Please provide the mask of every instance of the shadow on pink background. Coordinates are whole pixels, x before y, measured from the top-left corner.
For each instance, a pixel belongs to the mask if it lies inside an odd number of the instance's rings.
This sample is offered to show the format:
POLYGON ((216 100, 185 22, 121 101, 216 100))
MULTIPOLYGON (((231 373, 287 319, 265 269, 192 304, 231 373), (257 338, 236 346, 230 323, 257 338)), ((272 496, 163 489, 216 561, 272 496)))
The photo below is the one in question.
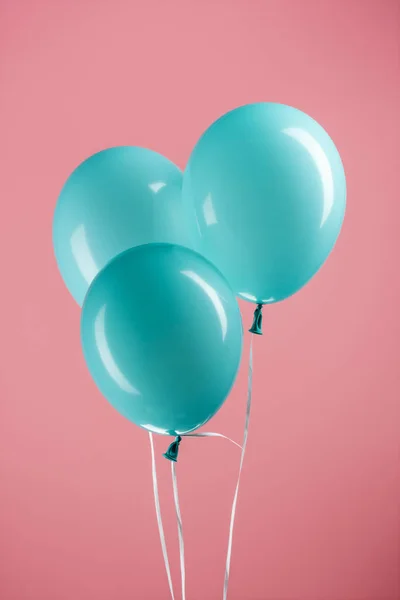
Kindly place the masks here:
MULTIPOLYGON (((62 284, 50 246, 52 214, 62 183, 77 164, 92 153, 111 145, 134 144, 156 149, 183 167, 197 138, 216 117, 239 104, 262 100, 289 103, 311 114, 328 130, 341 152, 348 179, 348 209, 340 241, 322 272, 297 296, 265 311, 265 337, 255 339, 254 408, 235 531, 229 600, 398 600, 400 596, 400 316, 399 76, 400 8, 398 1, 329 0, 0 0, 0 195, 1 209, 0 480, 0 597, 4 600, 156 600, 169 597, 155 519, 147 435, 116 413, 99 394, 86 371, 79 345, 79 310, 62 284)), ((237 449, 221 439, 186 440, 179 462, 180 489, 187 549, 188 600, 221 599, 230 507, 239 459, 237 449)), ((241 439, 246 390, 246 359, 238 381, 227 404, 207 428, 241 439)), ((174 576, 178 585, 178 555, 168 462, 159 459, 161 493, 174 576)), ((251 307, 243 305, 245 326, 251 322, 251 307)), ((157 438, 158 456, 165 450, 167 440, 157 438)))

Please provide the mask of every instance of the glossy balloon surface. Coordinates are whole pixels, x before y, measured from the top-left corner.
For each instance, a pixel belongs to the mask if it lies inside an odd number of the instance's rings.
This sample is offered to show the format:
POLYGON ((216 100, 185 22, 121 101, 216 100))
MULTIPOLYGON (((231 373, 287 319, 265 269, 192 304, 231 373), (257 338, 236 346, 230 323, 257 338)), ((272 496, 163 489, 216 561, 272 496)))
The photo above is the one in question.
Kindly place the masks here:
POLYGON ((93 282, 86 297, 81 317, 81 337, 84 354, 89 370, 101 392, 120 413, 141 427, 157 433, 176 435, 192 431, 207 422, 221 406, 230 391, 238 370, 242 347, 242 322, 236 298, 225 279, 215 267, 197 253, 179 246, 166 244, 150 244, 126 251, 109 263, 93 282))
POLYGON ((194 222, 194 216, 189 220, 182 204, 181 194, 182 174, 179 168, 166 158, 155 152, 144 148, 124 146, 107 149, 92 156, 82 163, 69 177, 62 190, 57 203, 53 221, 53 245, 60 272, 73 297, 81 305, 90 284, 99 271, 112 259, 124 250, 142 244, 154 242, 165 242, 191 246, 191 226, 194 222))
POLYGON ((241 107, 226 114, 213 124, 199 140, 193 151, 184 174, 183 194, 185 202, 195 209, 199 230, 198 250, 213 262, 224 274, 237 295, 244 299, 257 303, 270 303, 282 300, 295 293, 317 272, 331 251, 339 234, 345 212, 346 194, 345 174, 339 153, 330 137, 318 123, 306 114, 292 107, 273 103, 259 103, 241 107))

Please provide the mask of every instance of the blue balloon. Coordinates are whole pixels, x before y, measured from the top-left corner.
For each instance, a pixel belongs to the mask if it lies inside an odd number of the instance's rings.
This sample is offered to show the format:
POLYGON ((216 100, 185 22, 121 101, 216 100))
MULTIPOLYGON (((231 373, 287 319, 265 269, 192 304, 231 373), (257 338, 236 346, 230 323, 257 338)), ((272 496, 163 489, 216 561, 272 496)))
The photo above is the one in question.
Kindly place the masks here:
POLYGON ((246 300, 261 304, 277 302, 291 296, 307 283, 325 261, 332 249, 339 234, 344 216, 346 200, 346 186, 344 170, 339 154, 332 140, 321 126, 306 114, 292 107, 271 103, 258 103, 237 108, 217 120, 201 137, 193 151, 184 174, 183 193, 185 203, 195 209, 199 230, 199 238, 196 248, 216 265, 226 277, 237 295, 246 300))
POLYGON ((81 316, 81 338, 84 356, 91 375, 105 398, 124 416, 139 426, 156 433, 174 435, 184 434, 194 430, 208 421, 222 405, 234 382, 241 358, 243 332, 240 312, 235 296, 225 279, 216 268, 203 257, 189 249, 171 244, 150 244, 128 250, 111 261, 94 280, 86 296, 81 316))
POLYGON ((69 177, 62 190, 56 206, 53 223, 53 245, 58 266, 66 285, 77 302, 82 305, 87 289, 99 271, 112 259, 126 249, 146 243, 163 242, 192 246, 190 222, 184 209, 181 196, 182 172, 171 161, 157 153, 144 148, 127 146, 111 148, 100 152, 85 160, 69 177))

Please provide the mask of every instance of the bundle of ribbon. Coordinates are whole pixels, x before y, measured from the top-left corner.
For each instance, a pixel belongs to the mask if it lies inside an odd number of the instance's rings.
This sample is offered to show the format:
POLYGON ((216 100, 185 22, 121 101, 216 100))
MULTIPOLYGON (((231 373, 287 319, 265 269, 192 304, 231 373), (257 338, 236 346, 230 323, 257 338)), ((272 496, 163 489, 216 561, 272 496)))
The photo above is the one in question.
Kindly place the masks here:
MULTIPOLYGON (((325 130, 308 115, 291 107, 271 102, 242 106, 221 117, 207 129, 194 148, 183 174, 173 163, 154 151, 137 147, 115 147, 97 153, 80 164, 65 183, 57 202, 53 223, 53 244, 60 272, 73 297, 82 306, 81 337, 84 357, 93 379, 106 399, 124 416, 149 432, 156 512, 170 592, 174 596, 159 502, 153 434, 175 436, 164 456, 171 461, 173 488, 178 526, 183 600, 185 596, 184 544, 177 483, 176 464, 182 437, 226 436, 215 433, 192 433, 209 421, 226 400, 237 375, 242 352, 243 330, 237 297, 256 304, 251 334, 262 335, 262 305, 282 301, 302 288, 325 262, 339 235, 345 211, 346 186, 343 166, 337 149, 325 130)), ((223 596, 227 599, 233 531, 240 480, 247 441, 252 393, 252 348, 250 344, 248 395, 244 434, 241 449, 240 465, 231 514, 223 596)))

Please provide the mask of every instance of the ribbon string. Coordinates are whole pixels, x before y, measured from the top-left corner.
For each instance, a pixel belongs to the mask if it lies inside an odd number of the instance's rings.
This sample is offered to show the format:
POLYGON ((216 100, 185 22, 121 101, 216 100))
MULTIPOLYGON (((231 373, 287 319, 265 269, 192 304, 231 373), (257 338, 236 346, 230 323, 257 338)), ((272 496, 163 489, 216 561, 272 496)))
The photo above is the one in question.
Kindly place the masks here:
POLYGON ((217 437, 225 439, 229 441, 233 444, 242 449, 242 446, 238 443, 229 437, 219 433, 209 432, 199 432, 201 433, 186 434, 185 433, 183 437, 217 437))
POLYGON ((149 432, 150 445, 151 449, 152 469, 153 488, 157 521, 165 567, 166 572, 167 574, 168 582, 172 600, 175 600, 171 574, 169 563, 165 537, 161 514, 158 487, 154 447, 153 434, 149 432))
POLYGON ((173 492, 175 504, 175 509, 177 520, 178 532, 179 546, 180 560, 181 582, 182 596, 182 600, 185 600, 185 564, 184 547, 184 543, 182 521, 179 502, 178 489, 176 471, 176 462, 171 462, 172 479, 173 487, 173 492))
POLYGON ((251 336, 249 357, 248 378, 248 390, 246 412, 244 433, 238 476, 231 512, 227 553, 224 584, 223 593, 223 600, 227 599, 230 571, 231 554, 232 550, 233 533, 238 495, 242 470, 248 435, 249 423, 252 399, 252 384, 253 362, 253 336, 251 336))

